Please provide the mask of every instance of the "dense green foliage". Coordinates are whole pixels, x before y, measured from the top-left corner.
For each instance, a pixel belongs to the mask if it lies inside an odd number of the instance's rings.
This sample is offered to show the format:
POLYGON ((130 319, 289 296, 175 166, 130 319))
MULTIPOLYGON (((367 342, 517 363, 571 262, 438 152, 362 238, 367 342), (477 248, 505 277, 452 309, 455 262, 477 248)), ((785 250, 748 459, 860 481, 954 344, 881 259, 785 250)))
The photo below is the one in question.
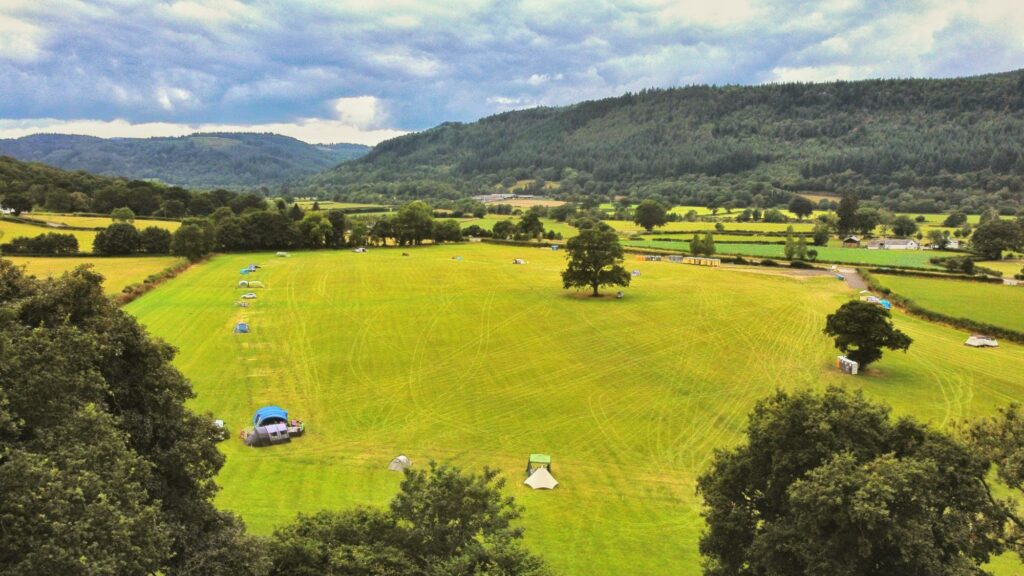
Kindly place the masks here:
POLYGON ((780 392, 757 403, 750 416, 745 442, 734 449, 718 452, 709 470, 697 482, 704 501, 708 530, 699 543, 707 561, 705 574, 716 576, 807 576, 815 574, 878 576, 893 574, 983 575, 982 564, 1004 548, 999 535, 1007 510, 990 498, 984 481, 990 462, 964 445, 910 419, 891 420, 887 408, 833 386, 823 394, 780 392))
POLYGON ((238 133, 198 133, 189 136, 171 137, 105 139, 87 136, 39 134, 11 140, 0 140, 0 154, 28 161, 40 162, 67 170, 83 170, 98 174, 144 180, 156 180, 174 185, 195 188, 234 188, 278 185, 309 176, 365 154, 370 147, 353 144, 313 145, 288 137, 272 134, 238 133))
POLYGON ((237 519, 214 508, 211 500, 217 488, 212 479, 225 460, 215 447, 216 430, 210 417, 192 413, 184 404, 193 394, 188 382, 171 364, 174 352, 168 345, 150 339, 142 327, 103 295, 100 276, 83 267, 58 279, 35 281, 25 277, 10 262, 0 262, 0 423, 0 482, 5 496, 0 500, 0 522, 8 536, 0 540, 0 574, 120 574, 163 573, 248 574, 257 567, 259 555, 248 553, 249 544, 237 519))
POLYGON ((630 282, 630 273, 622 266, 624 252, 616 233, 608 227, 597 226, 585 229, 566 243, 566 248, 568 263, 566 268, 562 273, 563 288, 592 288, 592 296, 598 296, 600 286, 628 286, 630 282))
POLYGON ((386 511, 363 508, 299 516, 296 521, 277 530, 270 546, 273 573, 301 576, 398 575, 423 576, 444 574, 454 576, 487 575, 525 576, 546 574, 542 561, 521 548, 522 530, 510 526, 521 514, 512 497, 502 496, 504 482, 495 471, 485 468, 482 474, 462 473, 456 468, 431 463, 429 470, 408 470, 399 491, 386 511))
POLYGON ((862 370, 882 357, 882 348, 907 351, 912 342, 911 338, 893 326, 890 311, 874 303, 854 300, 843 304, 837 311, 826 318, 825 334, 834 338, 836 347, 850 359, 858 362, 862 370))
POLYGON ((0 155, 0 204, 28 211, 35 205, 54 212, 83 212, 107 214, 127 206, 135 216, 164 216, 177 218, 188 215, 207 215, 219 207, 228 206, 238 214, 248 208, 263 208, 266 203, 263 197, 251 194, 243 194, 221 189, 205 192, 192 192, 181 188, 144 181, 100 176, 84 172, 71 172, 36 163, 23 162, 0 155))
POLYGON ((847 82, 658 89, 559 108, 540 108, 499 114, 470 124, 450 123, 378 144, 367 156, 312 179, 306 188, 317 193, 373 202, 383 198, 453 198, 497 189, 505 183, 531 178, 560 184, 546 193, 567 199, 626 194, 636 200, 650 197, 671 204, 744 207, 786 205, 795 191, 851 192, 895 212, 930 212, 957 209, 976 213, 989 206, 1011 214, 1024 206, 1024 89, 1024 71, 968 78, 933 80, 874 80, 847 82))
POLYGON ((9 243, 0 245, 0 249, 7 254, 63 255, 77 253, 79 249, 78 239, 72 234, 65 234, 48 232, 34 237, 16 237, 9 243))

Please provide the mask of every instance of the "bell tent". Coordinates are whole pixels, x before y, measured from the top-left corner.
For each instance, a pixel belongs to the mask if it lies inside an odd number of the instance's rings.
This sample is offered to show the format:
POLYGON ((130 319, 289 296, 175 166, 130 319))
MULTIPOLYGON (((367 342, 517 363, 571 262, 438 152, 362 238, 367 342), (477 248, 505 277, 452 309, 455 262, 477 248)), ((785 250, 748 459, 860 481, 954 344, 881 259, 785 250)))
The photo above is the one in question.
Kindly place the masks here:
POLYGON ((542 467, 537 469, 523 482, 534 490, 545 489, 549 490, 554 488, 560 483, 552 476, 547 468, 542 467))

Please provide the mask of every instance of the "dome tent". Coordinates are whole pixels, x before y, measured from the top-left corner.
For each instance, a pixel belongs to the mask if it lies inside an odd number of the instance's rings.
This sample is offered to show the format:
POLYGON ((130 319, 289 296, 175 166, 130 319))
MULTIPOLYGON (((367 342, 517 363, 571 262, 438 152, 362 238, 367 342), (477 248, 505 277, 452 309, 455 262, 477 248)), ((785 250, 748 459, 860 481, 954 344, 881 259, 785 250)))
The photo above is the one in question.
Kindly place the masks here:
POLYGON ((388 471, 403 471, 411 467, 412 463, 410 459, 403 454, 401 454, 392 460, 388 466, 388 471))
POLYGON ((244 322, 238 322, 234 329, 234 333, 240 333, 245 334, 249 333, 250 329, 248 323, 244 322))

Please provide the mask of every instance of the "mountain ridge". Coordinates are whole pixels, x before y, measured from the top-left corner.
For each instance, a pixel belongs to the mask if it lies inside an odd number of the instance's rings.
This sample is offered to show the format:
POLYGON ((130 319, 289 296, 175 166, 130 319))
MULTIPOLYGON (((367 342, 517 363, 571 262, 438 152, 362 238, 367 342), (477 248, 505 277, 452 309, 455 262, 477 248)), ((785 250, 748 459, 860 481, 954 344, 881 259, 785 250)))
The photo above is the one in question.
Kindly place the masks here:
POLYGON ((0 153, 23 161, 38 162, 66 170, 83 170, 94 174, 144 180, 157 180, 167 184, 192 188, 223 188, 234 189, 281 185, 304 178, 365 154, 370 147, 347 143, 309 144, 290 137, 269 133, 243 132, 198 132, 186 136, 138 138, 101 138, 93 136, 52 133, 39 133, 15 139, 0 140, 0 153))

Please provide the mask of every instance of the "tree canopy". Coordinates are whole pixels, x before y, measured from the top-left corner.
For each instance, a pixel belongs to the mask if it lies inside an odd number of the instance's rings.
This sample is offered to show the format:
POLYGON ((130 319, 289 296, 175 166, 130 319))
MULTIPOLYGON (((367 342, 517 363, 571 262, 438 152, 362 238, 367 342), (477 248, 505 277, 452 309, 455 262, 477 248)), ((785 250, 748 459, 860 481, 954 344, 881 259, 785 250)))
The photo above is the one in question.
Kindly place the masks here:
POLYGON ((581 230, 576 237, 569 239, 566 245, 568 264, 566 270, 562 271, 563 287, 567 289, 588 287, 592 289, 592 296, 598 296, 600 286, 628 286, 630 282, 630 275, 622 265, 624 252, 614 231, 606 228, 595 227, 581 230))
POLYGON ((895 574, 984 575, 981 565, 1004 548, 999 536, 1004 520, 1004 509, 990 498, 983 480, 990 462, 959 442, 909 419, 891 420, 888 408, 867 401, 860 392, 850 393, 834 387, 819 395, 811 392, 779 393, 757 403, 750 415, 744 441, 738 447, 717 452, 708 471, 698 479, 698 490, 704 500, 708 530, 700 539, 700 551, 706 557, 705 574, 716 576, 835 574, 845 576, 879 576, 895 574))
POLYGON ((858 362, 862 369, 881 358, 883 348, 906 351, 912 343, 911 338, 893 326, 890 312, 877 304, 864 301, 851 301, 844 304, 834 313, 827 316, 824 333, 834 338, 836 347, 850 359, 858 362))

